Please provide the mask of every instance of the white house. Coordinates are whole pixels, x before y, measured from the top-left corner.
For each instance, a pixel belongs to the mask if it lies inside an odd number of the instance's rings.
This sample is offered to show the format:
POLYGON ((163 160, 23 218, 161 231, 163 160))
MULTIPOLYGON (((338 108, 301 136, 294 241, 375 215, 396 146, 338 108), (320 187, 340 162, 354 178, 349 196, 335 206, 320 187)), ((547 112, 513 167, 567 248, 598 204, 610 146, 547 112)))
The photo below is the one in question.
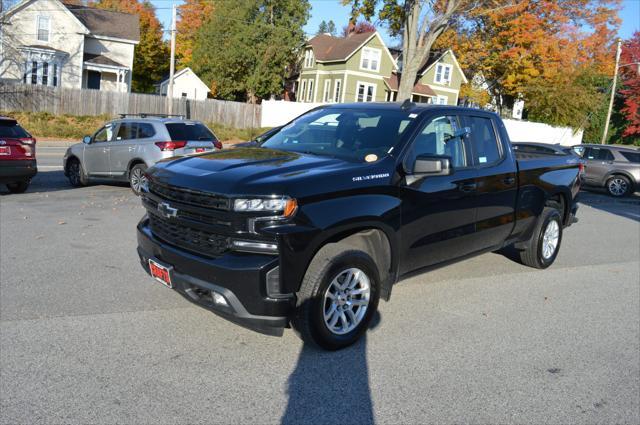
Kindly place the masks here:
MULTIPOLYGON (((205 100, 210 90, 204 82, 188 67, 187 67, 174 74, 173 98, 185 98, 193 100, 205 100)), ((160 95, 165 96, 167 95, 169 83, 169 78, 167 78, 155 86, 157 91, 160 95)))
POLYGON ((0 81, 73 88, 84 88, 124 92, 130 91, 135 47, 140 39, 139 19, 137 15, 110 11, 65 3, 58 0, 23 0, 0 16, 0 81))

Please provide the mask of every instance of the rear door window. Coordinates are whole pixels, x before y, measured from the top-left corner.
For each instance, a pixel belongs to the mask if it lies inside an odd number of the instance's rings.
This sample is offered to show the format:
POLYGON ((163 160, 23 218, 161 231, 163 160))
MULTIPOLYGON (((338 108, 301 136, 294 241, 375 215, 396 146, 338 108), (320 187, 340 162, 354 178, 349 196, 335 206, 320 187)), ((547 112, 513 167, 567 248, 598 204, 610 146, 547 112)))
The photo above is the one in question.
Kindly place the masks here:
POLYGON ((172 141, 213 141, 217 140, 211 131, 204 125, 200 123, 167 123, 166 126, 172 141))
POLYGON ((640 152, 634 152, 620 151, 620 154, 630 162, 635 163, 640 163, 640 152))
POLYGON ((136 138, 137 128, 137 124, 130 122, 125 122, 120 124, 116 138, 116 140, 131 140, 136 138))
POLYGON ((140 139, 153 137, 155 134, 155 130, 153 126, 151 124, 147 123, 137 123, 137 128, 138 130, 137 134, 137 138, 141 138, 140 139))
POLYGON ((8 120, 0 120, 0 137, 7 138, 29 138, 32 136, 27 132, 14 121, 8 120))
POLYGON ((467 116, 466 119, 471 132, 470 137, 472 148, 474 164, 480 166, 491 164, 497 162, 502 158, 502 154, 491 119, 490 118, 475 116, 467 116))

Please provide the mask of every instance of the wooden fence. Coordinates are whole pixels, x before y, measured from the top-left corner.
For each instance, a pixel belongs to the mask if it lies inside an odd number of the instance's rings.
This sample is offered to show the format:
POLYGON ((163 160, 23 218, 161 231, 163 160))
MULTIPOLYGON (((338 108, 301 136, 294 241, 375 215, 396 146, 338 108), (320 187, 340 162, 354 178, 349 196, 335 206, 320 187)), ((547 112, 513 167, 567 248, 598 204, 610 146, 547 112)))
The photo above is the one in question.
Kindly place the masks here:
POLYGON ((86 115, 104 115, 115 116, 122 113, 167 113, 169 101, 173 102, 173 114, 189 115, 193 119, 221 124, 235 128, 260 128, 261 106, 238 102, 209 99, 200 101, 181 99, 170 99, 157 95, 113 92, 87 89, 75 89, 22 84, 1 84, 0 89, 0 110, 9 111, 14 110, 38 112, 48 112, 53 114, 86 115))

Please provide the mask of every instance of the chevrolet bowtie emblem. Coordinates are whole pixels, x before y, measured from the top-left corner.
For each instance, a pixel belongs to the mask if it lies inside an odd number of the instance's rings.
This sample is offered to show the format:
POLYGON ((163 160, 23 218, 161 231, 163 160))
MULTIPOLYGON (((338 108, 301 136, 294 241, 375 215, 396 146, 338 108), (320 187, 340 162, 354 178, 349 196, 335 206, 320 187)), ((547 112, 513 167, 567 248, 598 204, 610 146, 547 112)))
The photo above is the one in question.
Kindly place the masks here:
POLYGON ((164 202, 158 204, 157 209, 161 215, 162 215, 166 218, 173 218, 177 216, 178 209, 171 207, 168 203, 164 202))

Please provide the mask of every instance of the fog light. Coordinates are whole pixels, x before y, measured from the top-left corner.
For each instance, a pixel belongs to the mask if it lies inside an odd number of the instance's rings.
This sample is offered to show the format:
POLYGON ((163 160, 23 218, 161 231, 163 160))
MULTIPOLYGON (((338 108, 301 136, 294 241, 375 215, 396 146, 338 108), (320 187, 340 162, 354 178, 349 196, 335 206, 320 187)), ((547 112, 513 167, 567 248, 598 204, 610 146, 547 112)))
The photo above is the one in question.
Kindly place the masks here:
POLYGON ((266 285, 267 295, 271 298, 287 298, 291 296, 291 294, 283 294, 282 289, 280 283, 280 278, 279 267, 277 266, 269 271, 266 275, 266 285))
POLYGON ((214 291, 211 291, 213 300, 215 304, 223 305, 225 306, 229 306, 227 301, 224 296, 214 291))

